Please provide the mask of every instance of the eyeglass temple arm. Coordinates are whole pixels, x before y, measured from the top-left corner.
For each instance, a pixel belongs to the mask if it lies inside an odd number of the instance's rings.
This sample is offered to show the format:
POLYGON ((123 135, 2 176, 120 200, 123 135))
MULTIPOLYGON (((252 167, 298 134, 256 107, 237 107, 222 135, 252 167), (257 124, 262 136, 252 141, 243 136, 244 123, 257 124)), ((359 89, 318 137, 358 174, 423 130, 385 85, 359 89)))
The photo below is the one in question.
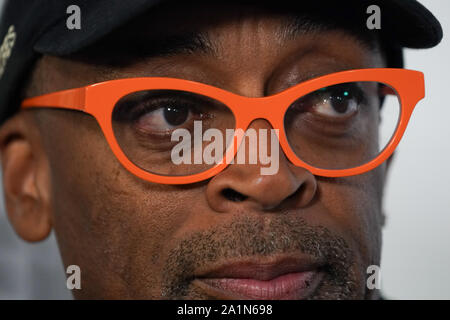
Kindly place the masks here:
POLYGON ((85 98, 86 88, 82 87, 83 88, 78 88, 61 91, 47 94, 31 98, 26 99, 21 103, 21 108, 39 107, 54 108, 59 108, 75 110, 84 111, 85 109, 85 98))

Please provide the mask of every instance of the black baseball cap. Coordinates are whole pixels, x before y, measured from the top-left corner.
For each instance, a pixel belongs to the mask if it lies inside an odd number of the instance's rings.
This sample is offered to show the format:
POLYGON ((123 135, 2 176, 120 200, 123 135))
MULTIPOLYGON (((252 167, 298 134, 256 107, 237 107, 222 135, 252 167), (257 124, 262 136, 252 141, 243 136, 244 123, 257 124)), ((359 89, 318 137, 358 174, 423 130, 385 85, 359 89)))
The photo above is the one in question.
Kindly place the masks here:
MULTIPOLYGON (((162 2, 167 2, 163 0, 5 0, 0 21, 0 124, 16 111, 20 103, 20 91, 34 63, 39 56, 45 54, 59 56, 69 55, 88 47, 124 24, 162 2), (82 25, 81 29, 70 30, 66 25, 66 21, 69 15, 66 9, 72 5, 76 5, 80 8, 82 25)), ((443 37, 443 32, 439 22, 432 13, 416 0, 344 0, 338 1, 317 0, 309 2, 318 4, 324 8, 332 4, 336 14, 347 12, 349 8, 366 8, 370 5, 378 5, 381 10, 382 31, 388 36, 391 53, 395 58, 391 59, 389 67, 403 67, 402 48, 430 48, 437 45, 443 37)), ((306 1, 298 1, 300 5, 306 1)))

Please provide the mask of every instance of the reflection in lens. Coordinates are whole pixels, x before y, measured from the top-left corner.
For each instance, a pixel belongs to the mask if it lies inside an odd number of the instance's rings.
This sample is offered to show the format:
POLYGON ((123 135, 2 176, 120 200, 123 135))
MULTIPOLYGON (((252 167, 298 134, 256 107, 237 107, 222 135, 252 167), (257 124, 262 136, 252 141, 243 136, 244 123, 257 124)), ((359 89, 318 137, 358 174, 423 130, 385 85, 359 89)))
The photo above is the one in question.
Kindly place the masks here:
MULTIPOLYGON (((226 136, 226 129, 234 129, 235 125, 234 117, 230 109, 220 102, 198 94, 176 90, 146 90, 129 94, 118 101, 115 106, 112 117, 113 130, 118 144, 129 160, 144 170, 155 174, 171 176, 188 176, 208 170, 216 164, 209 161, 203 161, 203 150, 210 151, 209 145, 216 139, 226 136), (203 136, 205 132, 213 131, 220 134, 203 136)), ((227 147, 225 140, 213 145, 219 146, 220 150, 214 149, 212 155, 216 161, 220 161, 227 147)))
POLYGON ((397 96, 386 96, 382 98, 381 92, 384 84, 376 82, 349 82, 335 85, 319 89, 298 99, 291 104, 285 115, 284 122, 287 139, 293 151, 301 160, 314 167, 325 169, 350 169, 367 163, 377 157, 387 145, 395 133, 399 119, 400 111, 400 104, 397 96))

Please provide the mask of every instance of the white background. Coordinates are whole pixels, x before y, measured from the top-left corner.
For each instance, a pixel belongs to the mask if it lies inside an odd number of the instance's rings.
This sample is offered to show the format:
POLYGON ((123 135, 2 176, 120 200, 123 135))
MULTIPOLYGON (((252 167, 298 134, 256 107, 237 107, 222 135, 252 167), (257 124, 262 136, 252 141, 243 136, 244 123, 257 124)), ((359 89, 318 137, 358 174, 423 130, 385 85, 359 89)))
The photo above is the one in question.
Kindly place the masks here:
MULTIPOLYGON (((437 48, 426 50, 406 50, 406 67, 424 72, 426 80, 426 98, 418 104, 405 135, 397 151, 387 188, 384 208, 388 219, 384 231, 382 265, 382 289, 387 299, 450 299, 450 102, 450 40, 444 36, 444 40, 437 48)), ((0 298, 51 298, 66 298, 70 297, 65 285, 64 273, 53 236, 44 242, 37 244, 30 244, 20 241, 8 225, 2 208, 0 214, 0 298)), ((450 0, 421 0, 441 21, 445 32, 450 30, 450 0)))
POLYGON ((418 104, 404 137, 397 150, 386 192, 384 208, 387 216, 387 224, 384 231, 382 265, 382 286, 387 298, 423 299, 440 298, 450 299, 450 140, 450 61, 450 39, 446 33, 450 31, 450 0, 422 0, 421 3, 431 10, 442 24, 444 31, 444 39, 438 47, 425 50, 406 50, 406 68, 421 70, 425 73, 426 87, 426 98, 418 104))

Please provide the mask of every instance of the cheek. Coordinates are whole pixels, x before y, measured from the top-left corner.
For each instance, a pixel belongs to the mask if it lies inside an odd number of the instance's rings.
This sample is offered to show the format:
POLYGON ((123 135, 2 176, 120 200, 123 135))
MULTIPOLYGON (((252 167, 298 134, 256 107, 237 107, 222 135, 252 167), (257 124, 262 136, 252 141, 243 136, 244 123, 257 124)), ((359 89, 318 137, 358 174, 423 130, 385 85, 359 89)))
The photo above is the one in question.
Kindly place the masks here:
POLYGON ((120 165, 110 150, 102 135, 96 130, 87 129, 80 134, 80 126, 75 127, 63 122, 64 133, 51 141, 50 159, 52 176, 52 203, 54 214, 54 226, 65 265, 75 264, 80 266, 83 276, 83 297, 93 296, 100 297, 139 297, 159 294, 158 287, 164 255, 172 237, 188 218, 185 203, 193 202, 193 198, 198 198, 199 189, 181 190, 170 187, 146 183, 135 177, 120 165), (151 287, 144 287, 142 283, 151 284, 151 287))
POLYGON ((335 179, 319 179, 320 200, 332 217, 343 231, 350 238, 360 254, 361 258, 361 263, 366 267, 372 264, 380 265, 381 241, 382 213, 381 206, 383 183, 383 166, 362 175, 351 177, 335 179))

